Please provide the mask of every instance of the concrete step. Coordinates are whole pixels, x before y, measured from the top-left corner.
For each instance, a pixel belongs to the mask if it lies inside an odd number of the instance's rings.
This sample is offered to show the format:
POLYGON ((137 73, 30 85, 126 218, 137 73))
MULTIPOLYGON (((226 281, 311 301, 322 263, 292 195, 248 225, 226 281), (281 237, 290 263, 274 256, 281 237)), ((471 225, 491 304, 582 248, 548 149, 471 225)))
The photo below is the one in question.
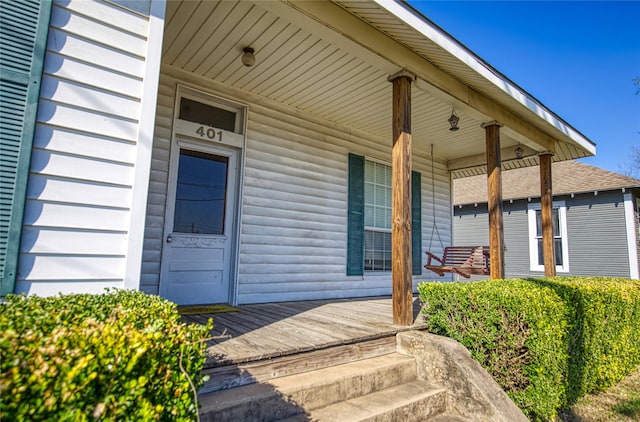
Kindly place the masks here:
POLYGON ((396 352, 396 336, 386 336, 385 337, 345 344, 332 345, 315 350, 265 358, 260 357, 249 361, 231 362, 219 365, 216 364, 215 359, 209 361, 202 372, 203 375, 209 376, 209 380, 199 389, 201 394, 270 380, 276 378, 307 372, 327 367, 390 354, 396 352))
POLYGON ((470 422, 470 420, 461 416, 448 414, 444 414, 438 415, 434 417, 429 419, 429 422, 470 422))
MULTIPOLYGON (((200 413, 202 421, 271 421, 283 419, 296 415, 304 415, 311 411, 372 394, 418 381, 415 359, 398 353, 392 353, 386 355, 357 361, 298 374, 273 379, 267 382, 251 384, 200 395, 201 408, 200 413)), ((425 390, 426 386, 418 383, 419 390, 425 390)), ((382 395, 379 400, 384 400, 386 396, 382 395)))
POLYGON ((366 395, 341 402, 302 414, 297 415, 281 420, 281 422, 301 422, 306 421, 329 422, 385 422, 389 421, 414 422, 430 421, 434 417, 442 415, 446 410, 446 391, 441 388, 437 388, 425 381, 417 380, 366 395))

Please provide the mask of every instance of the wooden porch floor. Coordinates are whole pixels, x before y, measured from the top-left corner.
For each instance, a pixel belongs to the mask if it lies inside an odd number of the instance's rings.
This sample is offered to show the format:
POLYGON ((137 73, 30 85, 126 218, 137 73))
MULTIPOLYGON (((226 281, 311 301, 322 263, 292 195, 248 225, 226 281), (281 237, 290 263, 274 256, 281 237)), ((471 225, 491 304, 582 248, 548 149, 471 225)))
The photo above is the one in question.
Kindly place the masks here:
POLYGON ((413 300, 414 324, 408 327, 394 325, 392 315, 392 302, 390 297, 374 297, 368 298, 321 300, 241 305, 238 312, 234 312, 184 316, 185 322, 206 323, 208 318, 213 318, 214 323, 213 338, 210 342, 207 351, 208 358, 206 367, 227 365, 285 356, 303 352, 350 344, 392 336, 402 331, 419 329, 423 327, 419 301, 415 296, 413 300))

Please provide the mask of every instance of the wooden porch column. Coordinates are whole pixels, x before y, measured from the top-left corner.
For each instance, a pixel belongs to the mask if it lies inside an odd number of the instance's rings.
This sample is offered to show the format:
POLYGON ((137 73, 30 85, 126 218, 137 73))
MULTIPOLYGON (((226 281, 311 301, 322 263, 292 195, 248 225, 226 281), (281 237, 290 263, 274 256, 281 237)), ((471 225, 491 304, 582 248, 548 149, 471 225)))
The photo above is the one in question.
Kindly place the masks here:
POLYGON ((485 129, 486 141, 487 173, 489 228, 490 266, 490 279, 504 279, 504 239, 501 164, 500 133, 500 124, 494 121, 481 125, 485 129))
POLYGON ((404 71, 389 78, 393 86, 393 135, 392 158, 392 282, 393 324, 407 326, 413 324, 412 283, 411 198, 411 86, 412 78, 404 71))
POLYGON ((553 221, 552 178, 552 162, 551 158, 553 154, 549 152, 539 154, 540 164, 541 203, 541 212, 543 244, 544 269, 545 277, 552 277, 556 275, 555 248, 553 221))

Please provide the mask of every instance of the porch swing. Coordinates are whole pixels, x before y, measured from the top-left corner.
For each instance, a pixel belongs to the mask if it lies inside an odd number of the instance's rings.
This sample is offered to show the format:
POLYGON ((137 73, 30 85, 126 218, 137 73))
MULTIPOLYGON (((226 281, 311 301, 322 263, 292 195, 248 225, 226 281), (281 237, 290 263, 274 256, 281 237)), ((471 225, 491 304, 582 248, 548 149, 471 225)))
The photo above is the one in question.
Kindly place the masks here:
POLYGON ((429 247, 429 251, 424 252, 428 255, 428 260, 424 268, 433 272, 442 277, 446 273, 457 274, 469 279, 471 275, 490 275, 490 259, 488 246, 449 246, 445 247, 440 236, 435 216, 435 178, 433 148, 433 144, 431 144, 431 167, 433 222, 429 247), (443 251, 442 256, 436 255, 430 251, 433 245, 434 233, 437 235, 440 246, 443 251))

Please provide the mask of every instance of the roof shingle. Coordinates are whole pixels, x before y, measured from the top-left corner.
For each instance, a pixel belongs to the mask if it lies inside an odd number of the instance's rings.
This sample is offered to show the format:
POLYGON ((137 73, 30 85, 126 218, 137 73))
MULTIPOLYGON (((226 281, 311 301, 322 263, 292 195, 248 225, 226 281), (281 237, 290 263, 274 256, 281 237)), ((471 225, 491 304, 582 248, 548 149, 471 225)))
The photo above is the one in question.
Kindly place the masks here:
MULTIPOLYGON (((552 184, 554 196, 566 194, 640 187, 640 180, 596 167, 573 160, 554 162, 552 166, 552 184)), ((502 178, 503 200, 516 199, 532 197, 540 197, 540 178, 539 167, 526 167, 502 172, 502 178)), ((487 188, 487 175, 481 175, 467 177, 453 180, 453 205, 487 202, 488 195, 487 188)))

